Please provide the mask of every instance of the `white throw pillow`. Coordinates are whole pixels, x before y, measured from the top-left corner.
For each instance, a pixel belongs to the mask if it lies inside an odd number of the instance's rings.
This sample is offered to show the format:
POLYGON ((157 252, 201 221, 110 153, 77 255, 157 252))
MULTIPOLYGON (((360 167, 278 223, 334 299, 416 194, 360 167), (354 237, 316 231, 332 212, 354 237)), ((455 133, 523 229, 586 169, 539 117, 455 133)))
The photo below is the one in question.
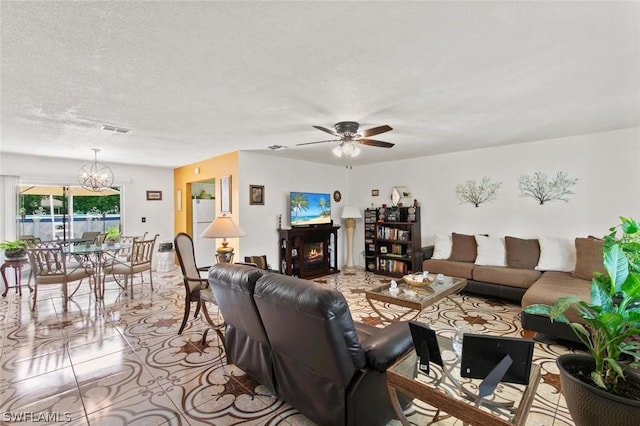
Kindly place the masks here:
POLYGON ((477 246, 477 256, 475 262, 476 265, 497 266, 507 266, 505 240, 501 237, 490 237, 483 235, 475 235, 477 246))
POLYGON ((539 237, 540 251, 540 256, 538 264, 534 269, 542 271, 557 271, 570 272, 574 270, 576 259, 576 251, 574 239, 547 237, 539 237))
POLYGON ((451 234, 435 234, 434 252, 431 258, 436 259, 446 260, 451 256, 452 246, 452 238, 451 234))

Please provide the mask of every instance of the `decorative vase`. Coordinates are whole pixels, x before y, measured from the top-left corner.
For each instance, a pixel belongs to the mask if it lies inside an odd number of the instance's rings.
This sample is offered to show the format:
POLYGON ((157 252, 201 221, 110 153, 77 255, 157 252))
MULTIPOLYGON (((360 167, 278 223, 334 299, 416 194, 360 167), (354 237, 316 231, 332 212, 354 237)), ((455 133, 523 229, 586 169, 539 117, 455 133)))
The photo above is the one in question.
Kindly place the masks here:
POLYGON ((556 363, 560 371, 560 376, 562 391, 572 418, 576 425, 586 426, 617 425, 626 425, 635 424, 640 416, 640 401, 617 396, 597 387, 584 382, 567 370, 569 366, 571 371, 578 369, 589 373, 594 370, 595 362, 589 354, 563 354, 557 358, 556 363))

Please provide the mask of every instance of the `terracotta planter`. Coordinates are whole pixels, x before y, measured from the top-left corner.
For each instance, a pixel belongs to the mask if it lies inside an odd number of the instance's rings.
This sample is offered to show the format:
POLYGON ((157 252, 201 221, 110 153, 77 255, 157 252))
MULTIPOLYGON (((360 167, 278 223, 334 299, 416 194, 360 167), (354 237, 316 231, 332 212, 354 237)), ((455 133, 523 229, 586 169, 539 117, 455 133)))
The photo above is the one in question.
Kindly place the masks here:
POLYGON ((584 382, 574 376, 566 370, 565 366, 579 366, 584 371, 592 371, 594 367, 593 358, 587 354, 563 354, 557 358, 556 363, 560 371, 560 375, 562 390, 566 400, 567 406, 576 425, 584 426, 621 425, 636 424, 640 415, 640 401, 625 398, 614 395, 584 382))

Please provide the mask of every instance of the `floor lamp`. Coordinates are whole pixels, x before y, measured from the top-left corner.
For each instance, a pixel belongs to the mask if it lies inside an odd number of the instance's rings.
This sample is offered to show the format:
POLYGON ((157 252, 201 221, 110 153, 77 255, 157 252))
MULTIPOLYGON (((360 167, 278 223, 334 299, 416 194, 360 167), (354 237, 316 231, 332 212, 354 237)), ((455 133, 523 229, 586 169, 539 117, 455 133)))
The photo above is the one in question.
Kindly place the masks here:
POLYGON ((356 223, 356 219, 362 218, 360 211, 357 207, 351 206, 344 206, 342 214, 342 218, 345 224, 347 241, 347 256, 346 263, 344 267, 344 273, 351 274, 355 273, 356 269, 353 263, 353 239, 356 223))
POLYGON ((246 235, 245 231, 229 216, 224 215, 216 218, 202 233, 199 237, 206 238, 223 238, 222 246, 216 249, 216 258, 218 263, 232 263, 233 259, 233 247, 229 247, 226 238, 234 238, 241 237, 246 235))

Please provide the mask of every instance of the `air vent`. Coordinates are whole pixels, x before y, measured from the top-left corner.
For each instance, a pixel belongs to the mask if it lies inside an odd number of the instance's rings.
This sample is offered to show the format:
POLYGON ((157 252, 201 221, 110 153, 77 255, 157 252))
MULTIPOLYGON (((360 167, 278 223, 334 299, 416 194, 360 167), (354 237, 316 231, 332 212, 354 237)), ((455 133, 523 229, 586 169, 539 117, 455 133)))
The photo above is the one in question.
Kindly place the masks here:
POLYGON ((110 125, 102 125, 102 130, 118 133, 123 134, 127 134, 131 132, 131 130, 129 129, 114 126, 110 125))

